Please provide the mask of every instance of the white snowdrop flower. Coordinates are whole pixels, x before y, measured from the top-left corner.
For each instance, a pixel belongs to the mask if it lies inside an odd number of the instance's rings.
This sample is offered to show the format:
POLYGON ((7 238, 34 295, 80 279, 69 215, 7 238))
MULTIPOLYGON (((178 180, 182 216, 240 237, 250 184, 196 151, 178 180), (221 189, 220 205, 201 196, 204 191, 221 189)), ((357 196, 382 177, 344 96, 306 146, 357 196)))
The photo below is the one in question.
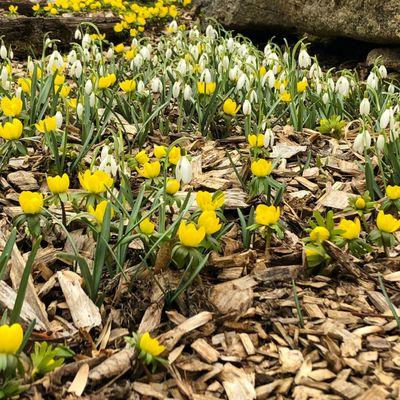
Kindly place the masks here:
POLYGON ((79 79, 81 77, 83 69, 82 65, 79 59, 74 63, 75 67, 74 74, 77 79, 79 79))
POLYGON ((199 32, 196 27, 192 29, 189 32, 189 39, 192 40, 193 40, 199 37, 199 32))
POLYGON ((282 57, 285 63, 287 63, 289 59, 289 55, 288 52, 284 51, 286 52, 284 52, 282 57))
POLYGON ((163 86, 161 80, 157 77, 156 77, 152 79, 151 84, 151 89, 153 93, 161 93, 163 89, 163 86))
POLYGON ((208 25, 206 29, 206 37, 213 39, 215 39, 216 35, 216 32, 212 26, 213 25, 208 25))
POLYGON ((371 145, 371 136, 369 132, 370 131, 364 130, 357 135, 354 141, 353 148, 354 151, 360 154, 362 154, 366 148, 367 150, 371 145))
POLYGON ((78 29, 76 29, 74 35, 75 40, 81 40, 82 36, 81 31, 78 29))
POLYGON ((89 95, 92 93, 93 88, 93 84, 91 80, 89 79, 88 79, 85 84, 85 92, 88 96, 89 95))
POLYGON ((50 38, 48 36, 45 41, 45 47, 49 47, 50 48, 52 47, 52 43, 50 38))
POLYGON ((1 74, 0 78, 1 77, 2 84, 4 87, 4 85, 8 80, 8 72, 6 67, 4 66, 1 70, 1 74))
POLYGON ((171 48, 167 48, 166 53, 165 51, 165 56, 167 59, 171 58, 172 54, 172 50, 171 48))
POLYGON ((233 68, 229 69, 228 75, 229 77, 229 79, 233 81, 238 79, 239 73, 239 69, 237 65, 236 64, 233 68))
POLYGON ((350 86, 349 80, 346 77, 342 76, 337 80, 335 88, 338 93, 345 97, 349 94, 350 86))
POLYGON ((322 97, 322 100, 325 105, 327 105, 329 101, 329 94, 326 92, 325 92, 322 97))
POLYGON ((398 126, 397 128, 394 124, 393 126, 390 130, 389 137, 390 141, 396 141, 399 137, 399 133, 398 126))
POLYGON ((198 60, 199 56, 199 50, 197 46, 193 45, 191 45, 189 49, 190 54, 191 54, 194 59, 194 60, 198 60))
POLYGON ((237 91, 241 90, 244 86, 246 83, 246 76, 242 71, 237 81, 236 88, 237 91))
POLYGON ((308 53, 306 49, 305 48, 300 50, 298 58, 299 67, 305 69, 311 66, 311 58, 308 53))
POLYGON ((159 41, 157 45, 157 49, 160 53, 164 50, 164 46, 165 47, 163 42, 161 41, 159 41))
POLYGON ((114 50, 111 46, 107 51, 106 56, 108 59, 112 59, 114 55, 114 50))
POLYGON ((176 21, 174 20, 172 21, 171 21, 168 27, 168 31, 172 33, 176 33, 178 30, 178 25, 176 21))
POLYGON ((264 76, 263 78, 265 78, 268 84, 269 88, 273 88, 275 84, 275 76, 272 70, 268 70, 264 76))
POLYGON ((207 68, 202 72, 201 76, 200 81, 204 81, 204 82, 208 83, 212 82, 212 78, 210 70, 207 68))
POLYGON ((181 82, 179 81, 175 81, 173 85, 172 92, 173 98, 175 98, 175 99, 179 97, 181 86, 181 82))
POLYGON ((322 76, 322 71, 319 65, 315 62, 314 62, 311 67, 309 71, 308 75, 310 79, 315 78, 321 78, 322 76))
POLYGON ((271 53, 272 51, 271 46, 272 45, 268 44, 264 47, 264 54, 267 59, 268 57, 271 53))
POLYGON ((222 62, 219 62, 217 66, 217 70, 219 74, 223 74, 225 70, 224 66, 223 66, 222 62))
MULTIPOLYGON (((19 87, 17 88, 15 93, 16 97, 21 98, 22 94, 22 89, 23 88, 19 87)), ((9 83, 8 81, 7 83, 9 83)), ((6 90, 8 90, 7 88, 6 90)))
POLYGON ((318 80, 315 87, 316 87, 316 92, 319 96, 321 94, 323 86, 322 85, 318 80))
POLYGON ((82 40, 82 47, 85 48, 89 48, 91 43, 91 39, 90 35, 86 33, 83 37, 82 40))
POLYGON ((134 57, 133 62, 136 67, 136 68, 140 69, 143 63, 143 56, 142 58, 141 54, 138 54, 134 57))
POLYGON ((380 118, 380 125, 381 129, 386 129, 389 124, 391 118, 392 112, 393 111, 389 108, 387 109, 385 109, 380 118))
POLYGON ((6 59, 7 57, 7 50, 5 46, 3 45, 1 45, 0 50, 0 56, 2 59, 6 59))
POLYGON ((60 129, 62 125, 63 121, 63 116, 61 112, 59 111, 57 111, 55 115, 56 119, 56 125, 58 129, 60 129))
POLYGON ((334 89, 335 91, 335 83, 333 79, 332 78, 328 78, 327 83, 329 89, 333 91, 334 89))
POLYGON ((369 75, 367 79, 367 85, 368 85, 373 89, 377 89, 379 81, 379 79, 377 75, 372 70, 369 75))
POLYGON ((74 63, 77 59, 77 55, 75 50, 71 50, 68 55, 67 58, 68 63, 70 64, 74 63))
POLYGON ((176 167, 175 173, 176 177, 176 179, 180 181, 182 184, 182 186, 188 184, 192 179, 192 167, 190 162, 187 157, 188 156, 181 156, 176 167))
POLYGON ((243 103, 242 110, 244 115, 250 115, 252 110, 251 104, 249 100, 246 99, 243 103))
POLYGON ((360 115, 364 116, 369 115, 370 111, 370 103, 368 98, 363 98, 363 99, 360 103, 359 109, 360 113, 360 115))
POLYGON ((103 57, 101 53, 97 53, 95 57, 96 64, 97 63, 99 63, 102 59, 103 57))
POLYGON ((222 64, 225 70, 227 70, 229 68, 230 60, 229 62, 229 57, 225 55, 222 59, 222 64))
POLYGON ((380 75, 382 79, 386 79, 387 77, 387 70, 385 66, 384 65, 380 65, 382 66, 379 66, 378 70, 380 75))
POLYGON ((226 42, 226 47, 229 52, 232 52, 234 48, 235 44, 235 43, 234 39, 230 37, 226 42))
POLYGON ((91 93, 90 97, 89 95, 89 103, 91 107, 94 107, 96 100, 95 94, 94 93, 91 93))
POLYGON ((385 143, 386 143, 386 140, 384 135, 380 134, 377 139, 376 142, 376 148, 379 150, 377 151, 383 152, 385 143))
POLYGON ((137 89, 138 93, 144 96, 148 96, 149 94, 149 90, 147 90, 143 81, 141 80, 140 80, 137 85, 137 89))
POLYGON ((191 86, 190 87, 187 83, 184 88, 183 95, 184 99, 187 101, 192 99, 192 96, 193 94, 191 86))
POLYGON ((110 152, 110 147, 106 144, 102 149, 100 157, 100 161, 99 170, 101 170, 115 177, 116 176, 118 171, 118 167, 116 161, 114 157, 110 152))
POLYGON ((388 93, 393 94, 394 94, 395 90, 395 86, 392 84, 391 83, 388 87, 388 93))
POLYGON ((12 49, 10 49, 9 52, 9 58, 11 61, 14 57, 14 54, 12 49))
POLYGON ((100 65, 99 69, 98 69, 100 76, 104 76, 105 74, 104 68, 103 65, 100 65))
POLYGON ((81 119, 83 114, 84 108, 82 103, 78 103, 77 106, 77 115, 79 119, 81 119))
POLYGON ((182 59, 181 59, 178 64, 177 66, 177 70, 181 75, 185 75, 187 71, 187 65, 186 60, 182 59))
POLYGON ((151 60, 153 65, 156 66, 159 64, 159 59, 157 55, 155 55, 151 58, 153 59, 151 60))
POLYGON ((140 53, 144 60, 149 60, 151 56, 149 49, 146 47, 142 47, 140 51, 140 53))
POLYGON ((251 104, 256 103, 258 102, 258 98, 257 94, 255 90, 251 90, 249 96, 249 100, 251 104))
POLYGON ((29 73, 32 74, 34 69, 34 65, 33 61, 29 58, 27 64, 27 68, 29 73))
POLYGON ((264 147, 266 148, 270 147, 272 148, 274 144, 275 136, 273 131, 271 131, 273 130, 269 128, 265 130, 264 137, 264 147))

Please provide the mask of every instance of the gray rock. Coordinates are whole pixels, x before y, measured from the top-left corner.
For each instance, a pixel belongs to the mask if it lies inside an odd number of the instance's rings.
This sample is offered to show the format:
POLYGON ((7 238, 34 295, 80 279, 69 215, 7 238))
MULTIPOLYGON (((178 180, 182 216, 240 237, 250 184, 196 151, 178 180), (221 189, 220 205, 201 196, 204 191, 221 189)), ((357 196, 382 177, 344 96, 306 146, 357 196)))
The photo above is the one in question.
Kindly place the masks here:
POLYGON ((213 17, 227 28, 241 31, 299 33, 306 33, 323 37, 347 37, 368 42, 384 44, 400 44, 400 0, 395 0, 198 0, 197 7, 207 17, 213 17))
POLYGON ((395 47, 393 48, 377 48, 370 51, 367 56, 366 63, 369 67, 374 65, 375 63, 379 59, 378 63, 382 64, 391 69, 400 70, 400 47, 395 47))

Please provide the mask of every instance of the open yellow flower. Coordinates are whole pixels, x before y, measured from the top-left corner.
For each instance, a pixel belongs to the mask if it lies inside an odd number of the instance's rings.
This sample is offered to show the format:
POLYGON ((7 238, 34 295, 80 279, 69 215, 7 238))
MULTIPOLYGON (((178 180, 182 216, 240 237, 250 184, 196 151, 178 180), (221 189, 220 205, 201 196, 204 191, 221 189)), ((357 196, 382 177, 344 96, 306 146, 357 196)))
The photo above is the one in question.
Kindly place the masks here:
MULTIPOLYGON (((95 208, 91 205, 88 206, 88 211, 95 219, 98 224, 101 225, 104 219, 105 214, 107 206, 110 202, 106 200, 102 200, 95 208)), ((113 217, 114 213, 114 211, 112 207, 110 212, 111 218, 113 217)))
POLYGON ((135 155, 135 160, 140 164, 144 164, 148 162, 149 162, 149 158, 145 151, 146 150, 141 150, 140 152, 135 155))
POLYGON ((260 159, 252 161, 251 166, 251 171, 254 176, 259 177, 265 177, 269 175, 271 173, 272 169, 272 162, 268 161, 264 159, 260 159))
POLYGON ((36 129, 40 132, 42 133, 54 131, 57 129, 57 123, 56 116, 51 116, 53 117, 47 116, 49 117, 46 117, 42 120, 35 124, 36 129))
POLYGON ((166 156, 167 152, 165 146, 159 145, 161 146, 155 145, 154 148, 153 152, 154 156, 158 159, 160 159, 166 156))
POLYGON ((151 338, 150 334, 147 332, 141 336, 139 343, 139 346, 140 350, 151 355, 151 356, 156 357, 158 356, 165 351, 165 346, 159 344, 159 342, 157 339, 151 338))
POLYGON ((116 80, 116 76, 113 73, 99 78, 98 83, 98 88, 100 89, 104 89, 108 88, 114 84, 116 80))
POLYGON ((10 326, 6 324, 1 326, 0 327, 0 354, 4 354, 15 355, 19 349, 22 343, 23 339, 23 329, 19 323, 16 323, 10 326))
POLYGON ((2 110, 4 115, 8 117, 15 117, 19 115, 21 113, 23 104, 21 99, 17 97, 13 97, 9 99, 8 97, 3 97, 1 100, 0 106, 2 110))
POLYGON ((214 93, 216 88, 216 83, 214 82, 207 82, 209 83, 203 82, 198 82, 197 85, 197 90, 199 94, 204 94, 209 95, 214 93))
POLYGON ((16 140, 20 138, 22 134, 23 130, 23 125, 20 120, 19 120, 15 118, 10 122, 6 122, 3 127, 0 124, 0 137, 1 137, 6 140, 16 140))
POLYGON ((156 161, 152 162, 148 162, 144 163, 142 168, 141 169, 137 168, 138 173, 142 176, 148 179, 152 179, 157 177, 160 174, 161 166, 159 161, 156 161))
POLYGON ((280 100, 284 102, 290 102, 292 99, 291 94, 288 92, 286 91, 280 94, 280 100))
POLYGON ((206 234, 211 235, 217 232, 221 229, 222 225, 220 224, 220 220, 217 216, 215 211, 207 210, 209 211, 203 211, 198 220, 198 225, 204 227, 206 234))
POLYGON ((31 89, 31 79, 27 78, 19 78, 17 82, 18 82, 18 84, 21 88, 24 93, 30 93, 31 89))
POLYGON ((310 239, 314 242, 322 242, 329 239, 330 237, 330 233, 327 228, 320 226, 316 226, 310 233, 310 239))
POLYGON ((78 176, 81 186, 88 192, 96 194, 102 193, 112 186, 113 180, 108 173, 101 170, 97 170, 92 174, 90 170, 87 170, 83 173, 79 173, 78 176))
POLYGON ((223 104, 223 112, 228 115, 232 115, 230 116, 236 115, 240 108, 240 105, 236 105, 238 104, 233 100, 231 98, 227 98, 223 104))
POLYGON ((366 207, 366 203, 364 199, 360 196, 359 196, 355 202, 355 204, 354 202, 356 208, 360 210, 364 209, 366 207))
POLYGON ((393 233, 400 229, 400 220, 397 219, 390 214, 386 214, 381 209, 378 214, 376 222, 378 229, 383 232, 389 233, 393 233))
POLYGON ((357 218, 353 221, 345 219, 342 219, 339 224, 338 229, 345 231, 340 235, 345 239, 346 239, 350 240, 358 238, 361 232, 361 224, 359 218, 357 218))
POLYGON ((304 92, 308 86, 308 81, 306 79, 302 79, 304 80, 297 82, 297 91, 300 93, 304 92))
POLYGON ((139 227, 141 232, 147 235, 151 235, 154 231, 155 229, 155 224, 147 217, 142 221, 140 222, 139 227))
POLYGON ((388 185, 386 188, 386 193, 387 197, 391 200, 396 200, 400 199, 400 186, 396 185, 394 186, 388 185))
POLYGON ((203 211, 213 211, 221 207, 224 203, 225 197, 223 193, 222 192, 217 195, 213 197, 211 193, 206 191, 198 191, 196 197, 196 201, 199 208, 203 211))
POLYGON ((197 229, 195 223, 187 223, 183 220, 180 224, 178 231, 179 241, 180 239, 181 244, 187 247, 198 247, 203 240, 205 236, 206 232, 204 227, 202 226, 197 229))
POLYGON ((258 224, 265 226, 269 226, 273 225, 277 223, 280 217, 280 207, 271 206, 263 205, 265 204, 261 204, 256 207, 255 215, 255 219, 258 224))
POLYGON ((263 147, 264 143, 264 135, 262 134, 251 134, 253 135, 249 135, 247 139, 250 146, 250 148, 261 147, 263 147))
POLYGON ((168 155, 168 159, 171 164, 176 165, 177 165, 181 156, 181 149, 177 146, 173 146, 169 152, 168 155))
POLYGON ((62 176, 56 175, 58 176, 52 177, 48 176, 46 180, 47 181, 47 185, 50 191, 55 194, 64 193, 68 190, 70 183, 69 177, 65 172, 62 176))
POLYGON ((169 178, 168 178, 166 182, 166 193, 173 195, 177 193, 179 191, 180 187, 180 183, 177 179, 169 178))
POLYGON ((19 196, 19 202, 22 209, 25 214, 39 214, 44 204, 44 202, 43 195, 39 192, 23 191, 19 196))
POLYGON ((136 81, 132 79, 130 80, 126 80, 119 83, 120 88, 126 93, 128 93, 134 91, 136 88, 136 81))

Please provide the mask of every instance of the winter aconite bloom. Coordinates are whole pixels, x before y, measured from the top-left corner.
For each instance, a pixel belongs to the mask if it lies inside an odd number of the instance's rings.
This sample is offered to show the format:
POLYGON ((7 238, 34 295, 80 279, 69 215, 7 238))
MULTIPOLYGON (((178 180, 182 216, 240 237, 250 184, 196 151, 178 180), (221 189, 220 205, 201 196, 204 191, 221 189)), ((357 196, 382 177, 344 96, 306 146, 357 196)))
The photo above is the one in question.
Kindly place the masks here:
POLYGON ((252 134, 247 137, 247 138, 250 148, 261 147, 265 146, 264 145, 264 135, 262 134, 252 134))
POLYGON ((343 231, 343 233, 341 233, 341 237, 348 240, 357 239, 359 236, 361 232, 361 225, 360 221, 357 217, 354 221, 343 219, 339 222, 338 229, 343 231))
MULTIPOLYGON (((110 203, 106 200, 102 200, 95 208, 91 205, 88 206, 88 212, 94 217, 96 221, 99 225, 103 222, 107 206, 110 203)), ((111 216, 112 218, 114 212, 113 208, 111 208, 111 216)))
POLYGON ((169 178, 168 178, 166 182, 166 192, 171 195, 173 195, 177 193, 179 191, 180 187, 180 183, 177 179, 169 178))
POLYGON ((7 122, 3 125, 5 126, 0 125, 0 137, 6 140, 16 140, 20 138, 22 134, 23 130, 23 125, 20 120, 19 120, 15 118, 11 122, 7 122))
POLYGON ((259 177, 265 177, 269 175, 271 173, 272 169, 272 164, 271 162, 264 159, 260 159, 252 161, 251 166, 251 171, 254 176, 259 177))
POLYGON ((64 173, 62 176, 56 175, 58 176, 52 177, 48 176, 46 180, 47 181, 47 185, 50 191, 54 194, 64 193, 68 190, 70 183, 70 181, 68 175, 64 173))
POLYGON ((154 231, 155 229, 155 224, 147 217, 142 221, 140 222, 139 227, 141 232, 147 235, 151 235, 154 231))
POLYGON ((181 150, 179 147, 175 146, 173 146, 169 152, 168 155, 168 160, 171 164, 175 165, 179 162, 181 155, 181 150))
POLYGON ((400 220, 397 219, 390 214, 386 214, 381 209, 378 214, 376 222, 376 224, 378 228, 381 232, 392 233, 393 233, 400 229, 400 220))
POLYGON ((138 168, 137 170, 140 175, 148 179, 152 179, 157 177, 160 174, 161 166, 159 161, 155 161, 153 162, 148 162, 144 163, 141 169, 138 168))
POLYGON ((135 159, 138 163, 143 165, 144 164, 148 162, 149 162, 149 158, 145 151, 146 150, 141 150, 140 152, 135 155, 135 159))
POLYGON ((198 82, 197 85, 197 90, 199 94, 204 94, 209 95, 214 93, 216 88, 216 83, 214 82, 198 82))
POLYGON ((116 78, 115 74, 109 74, 107 75, 99 78, 98 85, 99 89, 104 89, 108 88, 114 84, 116 80, 116 78))
POLYGON ((140 350, 154 357, 156 357, 163 353, 165 349, 165 346, 159 344, 159 340, 151 338, 150 334, 147 332, 141 336, 139 343, 139 346, 140 350))
POLYGON ((39 193, 40 192, 23 191, 19 196, 19 202, 22 209, 25 214, 39 214, 44 204, 43 194, 39 193))
POLYGON ((23 104, 21 99, 17 97, 13 97, 10 99, 4 96, 1 100, 0 106, 2 111, 5 116, 10 117, 15 117, 19 115, 21 113, 23 104))
POLYGON ((53 117, 46 117, 42 120, 35 124, 36 129, 40 132, 43 133, 54 131, 57 129, 57 120, 56 116, 51 116, 53 117))
POLYGON ((214 196, 209 192, 205 191, 199 191, 196 196, 196 201, 199 208, 203 211, 213 211, 221 207, 224 203, 225 197, 223 193, 221 192, 214 196))
POLYGON ((358 197, 354 204, 357 209, 362 210, 366 207, 366 203, 364 199, 360 196, 361 197, 358 197))
POLYGON ((90 170, 87 170, 83 173, 79 173, 78 177, 82 188, 91 193, 96 194, 102 193, 112 186, 113 180, 109 174, 101 170, 97 170, 94 172, 92 174, 90 170))
POLYGON ((220 224, 220 220, 217 216, 215 211, 207 210, 209 211, 203 211, 198 220, 199 227, 200 226, 205 228, 206 234, 211 235, 217 232, 221 229, 222 225, 220 224))
POLYGON ((330 233, 327 228, 320 226, 316 226, 310 233, 310 239, 314 242, 322 242, 329 239, 330 237, 330 233))
POLYGON ((277 223, 280 217, 280 209, 279 207, 271 206, 261 204, 257 206, 255 213, 255 219, 258 224, 265 226, 269 226, 273 225, 277 223))
POLYGON ((122 91, 123 91, 126 93, 128 93, 134 91, 136 88, 136 81, 132 79, 133 80, 126 80, 119 83, 119 85, 122 91))
POLYGON ((292 98, 290 93, 286 91, 280 94, 280 100, 284 102, 288 102, 287 103, 291 102, 292 98))
POLYGON ((5 325, 0 326, 0 354, 15 355, 19 349, 22 343, 23 339, 23 329, 19 323, 16 323, 10 326, 5 324, 5 325))
POLYGON ((181 221, 178 232, 179 239, 182 245, 188 247, 198 247, 203 240, 205 236, 206 232, 203 226, 196 228, 196 225, 193 223, 186 223, 185 221, 181 221))
POLYGON ((388 185, 386 188, 386 193, 387 197, 391 200, 396 200, 400 199, 400 186, 396 185, 394 186, 388 185))
POLYGON ((230 98, 227 98, 223 104, 223 112, 228 115, 232 115, 230 116, 236 115, 239 110, 240 106, 236 102, 230 98))
POLYGON ((158 159, 160 159, 166 156, 167 152, 165 146, 159 145, 161 146, 155 145, 154 148, 153 152, 154 156, 158 159))
POLYGON ((308 83, 306 79, 298 82, 297 83, 297 91, 300 93, 304 92, 308 86, 308 83))

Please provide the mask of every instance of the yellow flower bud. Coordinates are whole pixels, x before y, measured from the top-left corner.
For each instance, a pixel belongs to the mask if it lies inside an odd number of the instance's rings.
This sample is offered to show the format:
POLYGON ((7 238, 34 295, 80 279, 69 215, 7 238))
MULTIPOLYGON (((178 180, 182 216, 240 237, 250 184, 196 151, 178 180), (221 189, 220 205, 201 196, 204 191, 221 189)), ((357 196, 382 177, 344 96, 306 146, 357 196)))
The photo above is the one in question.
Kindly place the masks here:
POLYGON ((204 227, 200 226, 197 230, 195 223, 186 223, 185 221, 181 221, 178 232, 179 239, 182 245, 188 247, 198 247, 203 240, 206 232, 204 227))
POLYGON ((251 171, 254 176, 259 177, 265 177, 267 176, 271 173, 272 169, 272 164, 271 162, 264 159, 260 159, 253 161, 251 164, 251 171))
POLYGON ((23 212, 26 214, 39 214, 44 204, 43 196, 40 192, 23 191, 19 196, 19 202, 23 212))
POLYGON ((5 325, 0 326, 0 354, 6 354, 15 355, 19 349, 22 343, 23 339, 23 329, 19 323, 16 323, 10 326, 5 324, 5 325))
POLYGON ((68 175, 64 173, 62 176, 58 176, 52 177, 48 176, 46 182, 47 180, 47 185, 50 191, 55 194, 61 193, 65 193, 68 189, 70 184, 70 181, 68 175))

